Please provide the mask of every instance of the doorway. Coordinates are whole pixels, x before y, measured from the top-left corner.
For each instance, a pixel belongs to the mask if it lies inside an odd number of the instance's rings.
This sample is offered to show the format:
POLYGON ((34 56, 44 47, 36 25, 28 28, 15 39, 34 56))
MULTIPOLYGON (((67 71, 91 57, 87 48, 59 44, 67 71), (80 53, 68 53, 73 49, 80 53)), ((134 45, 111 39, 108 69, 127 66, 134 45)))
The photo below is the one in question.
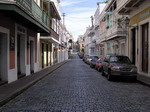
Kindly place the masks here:
POLYGON ((46 44, 46 66, 48 66, 48 44, 46 44))
POLYGON ((131 40, 132 38, 131 43, 131 48, 132 46, 131 55, 132 53, 131 58, 132 62, 135 66, 136 62, 136 28, 134 28, 131 30, 132 34, 131 32, 132 35, 131 40))
POLYGON ((30 68, 31 74, 34 73, 34 41, 30 40, 30 68))
POLYGON ((1 33, 0 34, 0 80, 7 81, 7 77, 8 67, 8 57, 7 59, 8 55, 8 49, 7 44, 8 46, 7 39, 7 34, 1 33))
POLYGON ((142 70, 144 73, 148 73, 148 57, 149 57, 148 53, 148 49, 149 45, 148 47, 149 34, 148 36, 149 32, 149 26, 148 28, 149 24, 147 23, 143 25, 142 26, 142 70))
POLYGON ((18 34, 17 37, 17 68, 18 78, 20 78, 24 77, 26 73, 25 60, 25 36, 22 34, 18 34))
POLYGON ((44 43, 41 43, 41 55, 42 59, 41 60, 42 64, 42 68, 44 68, 44 43))
POLYGON ((121 55, 125 55, 124 56, 126 55, 126 51, 124 50, 126 50, 125 45, 125 43, 122 43, 121 46, 121 55))

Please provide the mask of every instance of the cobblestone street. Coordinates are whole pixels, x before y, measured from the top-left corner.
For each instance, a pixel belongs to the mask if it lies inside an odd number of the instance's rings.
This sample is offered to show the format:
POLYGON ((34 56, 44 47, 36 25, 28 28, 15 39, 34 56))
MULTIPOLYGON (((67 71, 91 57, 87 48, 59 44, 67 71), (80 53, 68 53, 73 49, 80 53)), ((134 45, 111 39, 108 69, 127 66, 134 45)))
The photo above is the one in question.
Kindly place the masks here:
POLYGON ((28 89, 20 95, 15 98, 2 107, 0 109, 1 112, 149 112, 150 108, 150 88, 137 82, 132 83, 124 81, 114 81, 110 82, 97 71, 94 69, 92 69, 87 65, 75 54, 69 62, 64 65, 51 74, 46 77, 28 89))

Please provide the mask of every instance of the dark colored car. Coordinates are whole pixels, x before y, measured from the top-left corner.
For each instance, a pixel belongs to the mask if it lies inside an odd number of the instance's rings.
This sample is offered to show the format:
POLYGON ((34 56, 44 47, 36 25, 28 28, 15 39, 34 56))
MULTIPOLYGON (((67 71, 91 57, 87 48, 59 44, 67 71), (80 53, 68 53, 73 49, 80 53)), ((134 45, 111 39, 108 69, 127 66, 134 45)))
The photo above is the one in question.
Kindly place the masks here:
POLYGON ((102 59, 104 58, 99 58, 96 62, 95 69, 99 71, 103 70, 102 69, 102 64, 104 60, 102 59))
POLYGON ((96 60, 100 57, 94 55, 93 56, 89 56, 86 61, 86 63, 90 65, 91 63, 92 58, 93 59, 97 59, 96 60))
POLYGON ((89 60, 90 67, 93 68, 95 67, 96 63, 99 58, 98 56, 91 56, 91 60, 89 60))
POLYGON ((82 53, 78 53, 79 58, 81 58, 81 60, 84 56, 84 54, 82 53))
POLYGON ((106 74, 108 79, 108 80, 112 80, 113 76, 118 76, 131 77, 135 79, 136 79, 137 75, 137 67, 131 63, 130 59, 126 56, 116 55, 109 55, 105 57, 103 64, 102 75, 106 74))

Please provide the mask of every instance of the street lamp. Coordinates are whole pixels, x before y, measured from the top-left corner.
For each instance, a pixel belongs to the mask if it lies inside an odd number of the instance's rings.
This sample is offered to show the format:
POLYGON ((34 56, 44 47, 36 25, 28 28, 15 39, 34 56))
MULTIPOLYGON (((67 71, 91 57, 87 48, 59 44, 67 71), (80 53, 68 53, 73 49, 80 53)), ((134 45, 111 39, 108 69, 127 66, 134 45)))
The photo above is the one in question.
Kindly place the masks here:
POLYGON ((137 28, 138 30, 138 26, 129 26, 130 20, 127 16, 125 19, 125 23, 127 27, 132 28, 137 28))
POLYGON ((126 26, 128 26, 130 21, 130 20, 127 16, 125 19, 126 26))

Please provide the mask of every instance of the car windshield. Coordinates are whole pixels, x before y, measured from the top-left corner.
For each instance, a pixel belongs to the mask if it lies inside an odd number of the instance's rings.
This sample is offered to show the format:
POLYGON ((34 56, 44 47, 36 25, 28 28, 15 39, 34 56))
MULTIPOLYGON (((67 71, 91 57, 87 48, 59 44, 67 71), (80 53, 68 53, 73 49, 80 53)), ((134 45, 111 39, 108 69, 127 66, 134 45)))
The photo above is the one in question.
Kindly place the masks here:
POLYGON ((93 56, 90 58, 97 60, 99 59, 98 56, 93 56))
POLYGON ((85 55, 86 58, 90 56, 89 55, 85 55))
POLYGON ((124 56, 112 56, 114 57, 110 57, 110 62, 113 63, 131 63, 130 59, 128 57, 124 56))

